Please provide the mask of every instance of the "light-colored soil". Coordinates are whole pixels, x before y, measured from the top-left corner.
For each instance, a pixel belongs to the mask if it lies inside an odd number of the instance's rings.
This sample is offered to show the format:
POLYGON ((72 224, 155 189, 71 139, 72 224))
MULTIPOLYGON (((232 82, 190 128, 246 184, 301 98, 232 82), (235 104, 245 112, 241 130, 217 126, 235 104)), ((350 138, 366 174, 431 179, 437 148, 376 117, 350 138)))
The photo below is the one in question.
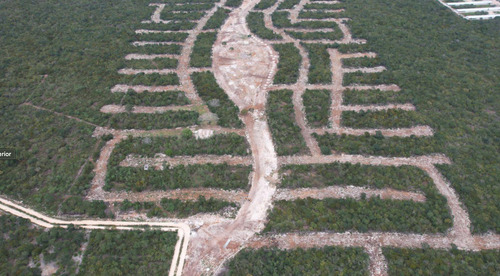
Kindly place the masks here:
POLYGON ((49 276, 55 274, 58 270, 59 268, 56 262, 45 263, 43 256, 43 254, 41 254, 40 257, 40 263, 41 275, 44 276, 49 276))
POLYGON ((381 199, 396 200, 411 200, 417 202, 425 202, 426 198, 424 194, 413 192, 400 191, 392 189, 374 189, 362 187, 350 186, 330 186, 332 187, 320 188, 311 188, 289 189, 278 189, 274 197, 274 200, 281 200, 292 201, 298 199, 312 198, 317 199, 333 198, 340 199, 351 198, 360 199, 362 194, 365 194, 367 198, 379 196, 381 199))
POLYGON ((369 270, 371 275, 378 276, 387 276, 388 274, 388 267, 387 262, 380 246, 365 246, 365 249, 369 256, 370 261, 369 270))
POLYGON ((360 68, 344 68, 341 70, 345 73, 361 72, 362 73, 377 73, 385 71, 387 69, 383 66, 375 66, 377 67, 365 68, 366 67, 360 68))
POLYGON ((293 164, 324 164, 337 162, 367 165, 390 166, 399 166, 408 165, 423 168, 430 165, 437 164, 452 164, 448 157, 439 154, 435 155, 408 157, 393 157, 371 156, 340 154, 337 155, 307 156, 282 156, 278 158, 280 165, 293 164))
POLYGON ((112 139, 106 142, 105 146, 101 150, 99 158, 96 163, 94 170, 94 177, 91 184, 91 188, 88 193, 87 198, 92 199, 98 195, 104 193, 103 186, 104 188, 107 170, 108 162, 113 150, 118 143, 126 137, 122 135, 115 135, 112 139))
POLYGON ((175 190, 157 191, 133 192, 109 192, 102 194, 102 197, 96 199, 102 200, 106 202, 121 202, 126 199, 132 202, 159 202, 162 198, 177 199, 184 201, 193 201, 198 200, 199 196, 203 196, 207 199, 211 198, 221 200, 232 202, 242 203, 248 198, 248 193, 240 190, 233 190, 229 191, 220 189, 202 188, 190 189, 184 188, 175 190))
POLYGON ((136 41, 131 43, 133 44, 132 45, 137 47, 139 46, 156 45, 174 45, 172 44, 179 45, 184 45, 184 43, 178 42, 168 42, 162 41, 164 42, 150 41, 136 41))
POLYGON ((416 126, 409 128, 384 129, 357 129, 341 127, 339 128, 329 128, 313 129, 312 131, 320 135, 326 133, 332 133, 340 135, 344 134, 349 135, 361 136, 367 133, 374 135, 379 131, 383 136, 390 137, 396 136, 399 137, 408 137, 413 135, 418 136, 432 136, 434 133, 432 129, 428 126, 416 126))
POLYGON ((344 87, 347 89, 354 90, 375 90, 388 91, 392 91, 397 92, 401 90, 398 85, 393 84, 389 84, 391 85, 352 85, 344 87))
POLYGON ((276 54, 270 47, 254 37, 249 37, 250 33, 245 23, 245 18, 249 10, 259 1, 253 0, 243 2, 241 7, 234 10, 220 31, 214 49, 214 74, 219 84, 226 92, 231 100, 241 109, 253 108, 243 119, 245 125, 246 135, 253 153, 254 165, 254 172, 251 181, 252 185, 249 194, 249 200, 243 204, 235 220, 231 223, 202 227, 193 238, 193 245, 190 249, 186 270, 187 275, 199 275, 203 273, 211 274, 223 263, 226 258, 233 256, 246 241, 263 228, 267 212, 270 207, 275 188, 274 184, 277 180, 277 159, 269 129, 263 113, 266 101, 266 89, 272 79, 276 66, 277 59, 276 54))
POLYGON ((241 165, 252 165, 253 161, 252 157, 239 156, 223 155, 207 155, 185 156, 180 156, 170 157, 161 153, 157 153, 154 158, 145 158, 132 155, 127 156, 120 164, 120 166, 127 167, 143 167, 147 165, 153 169, 163 170, 165 166, 172 166, 196 164, 218 164, 241 165))
POLYGON ((179 57, 179 55, 169 54, 129 54, 124 58, 127 60, 151 60, 159 58, 174 58, 174 59, 179 57))
MULTIPOLYGON (((368 245, 383 247, 412 248, 421 248, 425 246, 437 249, 450 249, 452 244, 456 244, 457 240, 451 239, 448 235, 440 234, 409 234, 401 233, 379 232, 360 233, 356 232, 334 233, 328 232, 312 232, 308 233, 291 233, 271 235, 265 235, 261 237, 255 237, 253 242, 248 246, 256 248, 271 246, 278 247, 282 249, 304 248, 308 248, 330 246, 355 247, 364 247, 368 245)), ((476 242, 469 247, 460 249, 477 251, 495 248, 500 248, 500 235, 479 235, 473 236, 476 242)))
POLYGON ((342 54, 343 59, 354 58, 359 58, 364 57, 373 58, 377 57, 377 54, 373 52, 362 53, 358 52, 359 53, 354 53, 342 54))
POLYGON ((213 130, 209 129, 200 129, 195 131, 194 130, 193 134, 196 139, 207 139, 213 136, 216 133, 213 130))
POLYGON ((167 5, 165 4, 159 4, 153 3, 148 6, 155 6, 157 7, 151 17, 151 20, 144 21, 141 23, 168 23, 168 21, 165 21, 161 19, 161 13, 165 7, 167 5))
POLYGON ((119 75, 120 74, 128 75, 147 74, 156 74, 165 75, 178 72, 174 69, 136 69, 129 68, 125 68, 118 70, 119 75))
POLYGON ((83 257, 88 246, 90 237, 90 231, 87 231, 85 234, 85 240, 82 244, 77 255, 76 256, 72 256, 72 260, 75 262, 76 266, 75 274, 78 275, 80 268, 80 266, 83 260, 83 257))
POLYGON ((124 93, 130 91, 128 90, 133 90, 134 92, 141 93, 146 91, 151 92, 158 92, 177 91, 183 88, 180 87, 182 86, 155 86, 135 85, 127 85, 119 84, 114 86, 110 91, 114 93, 119 92, 124 93))
POLYGON ((135 30, 135 33, 138 34, 142 34, 159 33, 186 33, 186 31, 182 31, 164 30, 155 30, 143 29, 142 29, 135 30))
POLYGON ((344 105, 339 108, 343 111, 353 111, 357 112, 366 111, 381 111, 393 109, 398 109, 408 111, 414 111, 416 107, 412 104, 388 104, 386 105, 344 105))
MULTIPOLYGON (((191 105, 184 105, 182 106, 160 106, 156 107, 150 106, 133 106, 130 112, 133 113, 151 114, 154 113, 164 113, 168 111, 191 110, 195 110, 199 106, 191 105)), ((99 110, 103 113, 115 114, 120 113, 125 113, 129 112, 126 106, 122 105, 105 105, 99 110)))

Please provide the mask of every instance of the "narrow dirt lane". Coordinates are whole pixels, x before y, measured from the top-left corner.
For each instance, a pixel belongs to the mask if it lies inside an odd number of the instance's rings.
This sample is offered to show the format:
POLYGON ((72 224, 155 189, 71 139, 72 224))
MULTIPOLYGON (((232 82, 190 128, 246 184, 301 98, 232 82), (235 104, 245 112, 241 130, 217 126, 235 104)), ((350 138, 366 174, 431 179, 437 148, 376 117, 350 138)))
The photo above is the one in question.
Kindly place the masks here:
POLYGON ((229 97, 240 109, 248 112, 241 118, 245 124, 245 130, 253 155, 254 169, 251 182, 252 186, 247 201, 243 204, 234 222, 202 226, 192 237, 192 244, 188 251, 188 258, 185 269, 187 275, 214 274, 224 261, 238 252, 241 247, 257 232, 263 228, 268 209, 271 207, 272 197, 276 189, 278 162, 268 125, 264 115, 266 102, 267 89, 276 70, 277 55, 270 46, 252 36, 246 25, 245 18, 251 8, 256 4, 259 0, 248 0, 243 2, 241 7, 233 11, 220 31, 217 40, 213 49, 214 73, 218 83, 225 91, 229 97))

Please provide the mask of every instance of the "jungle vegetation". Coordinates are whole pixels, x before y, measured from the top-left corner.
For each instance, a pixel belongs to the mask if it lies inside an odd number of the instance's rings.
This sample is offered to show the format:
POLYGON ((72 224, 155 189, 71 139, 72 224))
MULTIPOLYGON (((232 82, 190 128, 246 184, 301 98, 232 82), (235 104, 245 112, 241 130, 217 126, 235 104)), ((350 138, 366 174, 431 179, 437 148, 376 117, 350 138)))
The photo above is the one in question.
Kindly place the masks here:
POLYGON ((270 29, 266 28, 264 21, 264 14, 260 12, 250 12, 247 16, 247 23, 250 30, 253 33, 257 36, 263 39, 270 40, 281 40, 283 39, 281 35, 276 33, 270 29))
POLYGON ((190 59, 190 67, 212 67, 212 48, 214 43, 216 39, 217 33, 215 32, 205 32, 198 35, 193 47, 190 59))
POLYGON ((302 96, 307 122, 311 127, 326 127, 328 123, 330 115, 331 101, 331 92, 328 90, 311 90, 307 89, 302 96))
POLYGON ((106 182, 104 189, 108 191, 113 190, 122 190, 139 192, 146 190, 164 190, 184 188, 199 188, 206 187, 228 189, 226 190, 243 189, 248 190, 248 177, 251 171, 251 166, 236 165, 232 166, 225 164, 208 164, 180 165, 169 168, 167 163, 164 170, 154 170, 154 168, 149 169, 129 167, 121 167, 116 164, 110 164, 106 178, 106 182))
POLYGON ((291 9, 296 5, 300 3, 300 0, 285 0, 279 5, 277 9, 280 10, 287 9, 291 9))
POLYGON ((425 124, 425 120, 424 116, 420 115, 418 111, 407 111, 399 109, 387 109, 389 110, 375 111, 362 111, 358 112, 352 111, 346 111, 342 112, 341 125, 348 127, 359 128, 402 128, 425 124))
POLYGON ((241 128, 243 125, 238 116, 239 112, 239 108, 232 102, 222 88, 219 87, 212 72, 193 72, 191 76, 195 88, 200 96, 207 104, 210 111, 218 115, 218 125, 225 127, 241 128))
POLYGON ((296 83, 299 76, 299 68, 302 58, 298 49, 291 43, 284 44, 272 44, 273 48, 279 53, 278 71, 276 73, 274 77, 273 84, 291 84, 296 83))
POLYGON ((364 232, 373 231, 425 233, 445 233, 452 225, 452 219, 445 199, 434 187, 426 186, 425 191, 426 199, 424 203, 420 202, 397 200, 387 200, 376 197, 367 198, 362 195, 361 199, 338 199, 328 198, 320 200, 310 198, 287 201, 282 200, 274 202, 274 206, 269 215, 269 220, 263 232, 275 233, 300 231, 333 231, 337 232, 354 231, 364 232))
POLYGON ((234 133, 224 134, 218 134, 206 139, 196 139, 190 130, 186 129, 180 136, 158 137, 129 137, 118 144, 115 148, 113 152, 112 158, 120 161, 130 154, 138 155, 146 157, 153 157, 159 153, 169 156, 193 156, 199 154, 228 155, 248 155, 249 147, 248 143, 245 138, 234 133))
POLYGON ((375 166, 335 162, 330 164, 298 165, 286 165, 279 169, 282 176, 280 186, 284 188, 324 188, 330 186, 357 186, 375 188, 379 189, 388 188, 405 191, 421 191, 422 187, 434 185, 429 176, 419 168, 412 166, 401 166, 397 167, 387 166, 375 166))
POLYGON ((443 136, 434 135, 438 137, 419 137, 415 136, 405 137, 384 137, 380 132, 373 135, 366 133, 362 136, 329 134, 319 135, 313 132, 313 135, 317 140, 323 154, 327 155, 334 151, 352 154, 372 155, 393 156, 402 156, 407 157, 415 155, 423 155, 441 152, 444 141, 443 136))
POLYGON ((90 235, 89 242, 80 269, 80 275, 161 275, 168 274, 173 256, 175 245, 178 237, 176 232, 167 232, 156 230, 134 231, 117 231, 110 230, 106 231, 92 231, 90 235))
POLYGON ((57 274, 64 275, 75 275, 78 264, 71 258, 74 256, 81 256, 80 248, 82 244, 86 239, 83 231, 78 230, 71 226, 66 229, 58 228, 53 228, 45 230, 35 226, 28 220, 10 215, 0 215, 0 274, 5 275, 42 275, 41 263, 47 264, 52 263, 57 266, 57 274))
POLYGON ((283 250, 273 248, 249 249, 243 249, 231 260, 227 266, 228 270, 224 275, 288 275, 294 276, 309 275, 369 275, 368 269, 369 263, 368 255, 364 252, 362 248, 343 248, 327 246, 322 248, 283 250))
POLYGON ((181 105, 187 105, 191 103, 183 91, 168 91, 159 93, 155 92, 144 92, 138 93, 132 90, 130 90, 123 95, 120 93, 114 93, 116 97, 115 103, 121 103, 126 106, 130 105, 131 106, 137 105, 140 106, 158 106, 181 105))
POLYGON ((218 8, 217 10, 207 22, 203 28, 203 30, 216 30, 222 27, 222 26, 226 20, 229 16, 230 10, 223 8, 218 8))
MULTIPOLYGON (((450 182, 470 215, 472 223, 471 229, 475 234, 490 231, 499 233, 500 227, 500 195, 500 161, 498 137, 500 126, 497 110, 500 110, 499 87, 500 56, 497 51, 500 44, 500 20, 468 21, 456 15, 438 2, 430 0, 418 1, 397 0, 391 1, 379 0, 369 1, 354 0, 346 2, 345 16, 352 19, 348 22, 355 37, 367 39, 370 50, 376 52, 382 64, 386 66, 391 75, 391 79, 402 88, 398 97, 415 105, 417 112, 435 132, 434 137, 425 139, 435 145, 433 151, 445 154, 452 159, 453 165, 438 165, 440 170, 450 182)), ((362 146, 375 151, 375 144, 371 138, 369 143, 362 146)), ((407 149, 415 146, 409 143, 401 151, 418 153, 407 149)), ((389 141, 394 138, 382 138, 389 141)))
POLYGON ((262 0, 253 8, 257 10, 263 10, 272 7, 277 1, 278 0, 262 0))
POLYGON ((476 252, 460 251, 455 246, 450 250, 442 250, 432 249, 428 247, 421 249, 384 248, 383 252, 388 262, 388 271, 390 275, 449 275, 496 275, 500 269, 500 251, 496 250, 487 250, 476 252))
POLYGON ((275 90, 273 91, 269 91, 267 105, 268 122, 274 142, 276 146, 276 151, 278 155, 284 155, 305 154, 309 151, 302 135, 300 127, 296 124, 292 100, 293 91, 289 90, 275 90))

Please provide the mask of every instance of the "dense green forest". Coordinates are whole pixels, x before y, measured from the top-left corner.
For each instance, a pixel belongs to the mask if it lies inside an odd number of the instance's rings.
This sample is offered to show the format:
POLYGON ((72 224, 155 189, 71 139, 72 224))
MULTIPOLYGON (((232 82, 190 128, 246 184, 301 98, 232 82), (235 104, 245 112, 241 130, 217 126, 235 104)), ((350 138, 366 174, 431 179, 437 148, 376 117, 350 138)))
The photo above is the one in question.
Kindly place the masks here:
POLYGON ((345 199, 338 199, 328 198, 320 200, 308 198, 291 201, 274 201, 274 208, 269 215, 269 220, 263 232, 277 233, 295 231, 333 231, 338 232, 355 231, 364 232, 373 231, 396 232, 427 233, 445 233, 452 225, 452 219, 447 204, 446 199, 433 188, 425 187, 426 203, 398 200, 387 200, 376 197, 356 199, 349 198, 345 199))
POLYGON ((295 5, 299 4, 300 0, 284 0, 278 7, 277 9, 279 10, 286 9, 292 9, 295 5))
POLYGON ((286 188, 305 188, 309 187, 322 188, 329 186, 349 186, 347 185, 377 188, 389 188, 406 191, 423 191, 422 187, 433 185, 432 181, 428 175, 417 167, 411 166, 401 166, 397 167, 383 166, 375 166, 345 163, 337 163, 325 164, 303 165, 286 165, 279 169, 282 176, 280 186, 286 188))
POLYGON ((190 102, 183 91, 171 91, 159 93, 153 92, 145 92, 137 93, 131 90, 124 95, 119 95, 122 93, 114 93, 116 96, 116 101, 114 101, 118 103, 121 101, 123 105, 128 106, 138 105, 153 106, 183 105, 189 104, 190 102))
POLYGON ((158 137, 129 137, 117 145, 113 152, 111 163, 119 162, 124 159, 127 155, 132 154, 139 155, 145 157, 154 157, 157 153, 165 154, 169 156, 193 156, 198 154, 231 155, 248 155, 249 145, 245 138, 234 133, 224 134, 218 134, 206 139, 196 139, 189 129, 185 129, 180 136, 158 137))
MULTIPOLYGON (((99 150, 94 146, 101 141, 91 137, 94 127, 60 116, 44 111, 40 111, 28 106, 5 106, 0 113, 8 117, 0 127, 2 136, 2 147, 15 148, 18 152, 19 160, 0 160, 0 173, 2 181, 0 188, 0 193, 21 200, 30 205, 50 213, 56 213, 66 194, 72 194, 76 196, 82 196, 90 183, 92 167, 91 163, 85 167, 85 173, 77 177, 78 171, 85 163, 88 158, 94 158, 93 154, 99 150)), ((4 103, 0 101, 0 106, 4 103)))
POLYGON ((294 38, 302 40, 319 40, 324 39, 333 40, 340 39, 344 36, 343 35, 340 29, 336 27, 335 31, 329 32, 302 32, 290 31, 286 31, 287 34, 294 38))
POLYGON ((299 68, 302 58, 298 49, 291 43, 286 43, 284 44, 274 44, 272 45, 275 51, 279 52, 279 61, 277 66, 278 70, 274 77, 273 84, 289 84, 296 83, 299 76, 299 68))
POLYGON ((270 40, 279 40, 283 39, 281 35, 273 32, 273 31, 265 27, 264 20, 264 14, 260 12, 250 12, 247 16, 246 20, 250 31, 260 38, 270 40))
POLYGON ((345 18, 346 14, 342 12, 338 12, 318 11, 320 12, 312 11, 301 11, 299 14, 299 18, 302 19, 319 19, 338 18, 345 18))
MULTIPOLYGON (((304 9, 309 9, 324 10, 322 9, 330 10, 334 10, 338 9, 345 8, 345 4, 341 3, 326 4, 324 3, 309 3, 304 5, 304 9)), ((341 2, 340 0, 339 2, 341 2)))
POLYGON ((178 21, 172 21, 168 23, 162 24, 158 24, 144 23, 140 23, 136 24, 137 28, 145 29, 143 28, 145 28, 153 30, 170 31, 184 31, 191 30, 195 28, 197 24, 192 21, 180 20, 178 21))
POLYGON ((380 66, 382 65, 380 59, 376 57, 363 57, 359 58, 353 58, 341 59, 343 67, 347 68, 366 67, 371 67, 380 66))
MULTIPOLYGON (((367 39, 370 49, 378 54, 380 60, 388 69, 394 82, 402 88, 398 97, 414 104, 418 113, 435 131, 433 151, 444 153, 451 158, 453 165, 439 165, 440 170, 450 181, 471 216, 472 232, 500 231, 500 199, 500 154, 498 109, 500 111, 499 86, 500 56, 497 51, 500 44, 500 20, 469 21, 457 16, 437 1, 429 0, 418 1, 398 0, 391 1, 381 0, 354 0, 346 2, 345 16, 353 19, 348 22, 355 37, 367 39)), ((359 146, 373 148, 364 152, 377 151, 370 139, 369 144, 359 146)), ((406 147, 414 147, 409 142, 406 147)))
POLYGON ((328 123, 330 115, 331 101, 331 94, 330 90, 311 90, 307 89, 302 96, 307 122, 311 127, 326 127, 328 123))
POLYGON ((144 231, 93 231, 90 235, 89 242, 80 269, 79 275, 166 275, 169 271, 177 238, 177 232, 164 232, 156 230, 148 230, 144 231))
POLYGON ((263 10, 269 8, 274 5, 277 1, 278 0, 261 0, 254 8, 254 9, 259 10, 263 10))
POLYGON ((391 91, 371 90, 355 90, 347 89, 343 91, 343 104, 348 105, 354 105, 358 104, 361 105, 376 104, 399 103, 404 103, 405 101, 401 95, 405 93, 391 91))
POLYGON ((450 250, 439 250, 427 248, 421 249, 410 249, 384 248, 383 252, 388 262, 389 275, 482 275, 486 276, 493 275, 498 275, 500 268, 500 250, 488 250, 477 252, 473 252, 461 251, 454 248, 450 250))
POLYGON ((170 110, 162 113, 125 113, 115 114, 110 120, 110 127, 118 129, 144 129, 148 130, 157 129, 183 127, 195 125, 198 123, 199 114, 198 112, 185 110, 173 111, 170 110))
POLYGON ((330 56, 327 51, 329 47, 328 45, 320 44, 302 44, 307 49, 310 60, 310 65, 308 75, 308 83, 315 84, 327 84, 332 82, 332 77, 330 56))
POLYGON ((279 250, 274 248, 250 249, 245 249, 239 252, 227 265, 227 271, 224 275, 288 275, 292 276, 313 275, 369 275, 368 268, 369 262, 368 255, 360 248, 343 248, 326 246, 328 247, 309 249, 279 250))
POLYGON ((415 155, 422 155, 442 152, 442 147, 444 143, 444 139, 441 135, 437 134, 433 137, 419 137, 415 136, 405 137, 384 137, 380 132, 373 135, 366 133, 362 136, 329 134, 319 135, 314 133, 313 135, 317 140, 322 153, 326 155, 330 154, 334 151, 352 154, 374 155, 393 156, 403 156, 407 157, 415 155))
POLYGON ((129 68, 140 69, 173 69, 177 68, 178 64, 178 60, 177 59, 165 58, 156 58, 158 59, 146 60, 133 60, 127 61, 125 67, 129 68))
POLYGON ((58 228, 54 228, 47 230, 33 226, 28 220, 8 215, 0 215, 0 275, 41 275, 42 272, 40 266, 42 259, 44 264, 54 263, 58 267, 57 271, 58 275, 74 275, 78 266, 71 257, 81 255, 80 248, 85 239, 84 232, 71 227, 67 229, 58 228))
POLYGON ((149 41, 168 42, 184 42, 188 36, 188 32, 170 32, 168 33, 140 33, 135 36, 138 41, 149 41))
POLYGON ((123 190, 139 192, 146 190, 164 190, 184 188, 200 188, 204 187, 211 188, 220 188, 229 190, 236 189, 249 189, 248 177, 252 169, 251 166, 219 164, 210 164, 180 165, 172 167, 168 167, 163 170, 154 170, 154 168, 147 170, 143 168, 125 167, 120 167, 111 163, 107 173, 106 179, 105 190, 123 190))
POLYGON ((222 155, 226 154, 235 155, 247 155, 249 146, 244 137, 234 134, 225 134, 215 135, 207 139, 196 140, 190 130, 184 129, 180 136, 160 137, 130 137, 117 145, 109 160, 105 189, 142 191, 147 189, 160 190, 200 187, 217 187, 227 189, 248 189, 248 176, 251 170, 251 166, 232 166, 225 164, 218 164, 180 165, 171 167, 165 162, 163 170, 159 170, 129 167, 119 167, 120 162, 125 159, 127 155, 134 154, 146 157, 154 157, 158 152, 169 156, 207 154, 222 155))
POLYGON ((402 128, 425 124, 424 120, 425 117, 417 111, 407 111, 399 109, 388 109, 390 110, 374 111, 362 111, 358 112, 352 111, 346 111, 342 112, 341 125, 354 128, 402 128))
POLYGON ((213 15, 207 22, 203 28, 203 30, 209 30, 214 29, 216 30, 220 28, 224 23, 229 16, 229 10, 227 9, 222 8, 218 8, 216 12, 213 15))
POLYGON ((241 128, 243 125, 238 116, 239 112, 239 108, 232 102, 222 88, 219 87, 212 72, 194 72, 191 77, 196 90, 200 96, 207 104, 210 111, 218 115, 218 124, 224 127, 241 128))
POLYGON ((215 32, 205 32, 198 35, 193 47, 190 59, 190 67, 212 67, 212 47, 216 39, 217 33, 215 32))
POLYGON ((329 28, 338 29, 338 25, 334 22, 322 21, 307 21, 297 22, 292 24, 290 20, 290 13, 286 11, 279 11, 272 14, 272 21, 274 26, 278 28, 303 28, 312 29, 329 28))
POLYGON ((244 0, 227 0, 225 6, 235 8, 240 6, 243 1, 244 0))
POLYGON ((305 154, 309 152, 304 139, 300 131, 301 131, 295 120, 295 112, 294 114, 292 99, 293 91, 289 90, 276 90, 274 91, 270 91, 268 95, 267 109, 268 121, 274 143, 276 146, 276 151, 278 155, 284 155, 305 154))

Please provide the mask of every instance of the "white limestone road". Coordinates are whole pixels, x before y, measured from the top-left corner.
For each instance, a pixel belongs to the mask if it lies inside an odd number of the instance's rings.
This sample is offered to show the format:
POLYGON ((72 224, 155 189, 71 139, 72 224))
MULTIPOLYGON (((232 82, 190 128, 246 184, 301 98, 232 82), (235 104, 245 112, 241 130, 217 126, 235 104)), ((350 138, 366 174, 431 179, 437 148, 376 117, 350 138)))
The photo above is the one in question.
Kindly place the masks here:
POLYGON ((145 222, 123 221, 101 220, 63 220, 49 217, 31 209, 22 206, 14 202, 0 197, 0 210, 7 213, 26 219, 37 225, 47 228, 59 227, 66 228, 70 225, 75 225, 85 229, 93 230, 97 229, 136 230, 144 230, 137 227, 145 226, 154 227, 159 230, 164 231, 178 231, 178 240, 175 248, 174 255, 169 272, 169 276, 177 275, 178 276, 182 275, 182 270, 183 268, 190 236, 190 227, 186 224, 182 223, 164 222, 145 222))

